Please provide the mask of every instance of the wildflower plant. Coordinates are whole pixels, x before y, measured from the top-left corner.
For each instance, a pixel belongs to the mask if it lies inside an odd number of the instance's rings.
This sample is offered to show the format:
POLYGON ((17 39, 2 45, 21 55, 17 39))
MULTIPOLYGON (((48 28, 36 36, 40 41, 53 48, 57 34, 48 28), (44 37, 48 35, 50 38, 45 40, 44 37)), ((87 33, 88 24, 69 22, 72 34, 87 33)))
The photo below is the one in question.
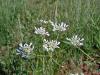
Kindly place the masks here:
POLYGON ((18 48, 16 50, 18 55, 21 55, 21 57, 26 58, 28 58, 32 51, 33 51, 34 47, 31 42, 30 44, 24 43, 26 44, 20 43, 18 48))
POLYGON ((79 74, 78 73, 72 74, 72 73, 68 75, 85 75, 83 73, 79 74))
POLYGON ((43 41, 43 48, 47 51, 54 51, 56 49, 54 48, 59 48, 59 46, 57 46, 61 43, 56 40, 53 40, 49 41, 45 39, 43 41))
POLYGON ((60 23, 54 22, 50 20, 46 21, 47 20, 40 20, 40 22, 46 24, 50 23, 53 27, 53 31, 65 31, 69 25, 65 24, 67 23, 62 22, 60 23))
POLYGON ((58 24, 51 21, 50 22, 53 27, 53 31, 65 31, 69 25, 65 24, 67 23, 62 22, 58 24))
POLYGON ((45 35, 49 36, 50 34, 47 32, 46 32, 45 28, 42 27, 38 28, 35 27, 35 32, 34 33, 36 34, 45 35))
POLYGON ((82 38, 82 39, 77 36, 79 35, 75 35, 73 36, 71 37, 73 38, 66 38, 66 40, 70 42, 72 45, 77 46, 82 46, 83 44, 84 38, 82 38))
POLYGON ((80 75, 77 73, 75 74, 69 74, 72 75, 80 75))

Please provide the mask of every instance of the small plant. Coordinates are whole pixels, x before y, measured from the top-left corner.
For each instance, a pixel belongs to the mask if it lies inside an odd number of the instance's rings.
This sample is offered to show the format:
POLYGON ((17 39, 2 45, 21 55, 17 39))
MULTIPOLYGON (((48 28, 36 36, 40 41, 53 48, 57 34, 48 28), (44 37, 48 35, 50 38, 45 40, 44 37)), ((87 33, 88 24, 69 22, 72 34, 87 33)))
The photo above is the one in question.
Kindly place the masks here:
POLYGON ((26 43, 24 44, 20 43, 18 48, 16 50, 18 55, 21 55, 21 57, 26 58, 28 58, 32 51, 33 51, 34 47, 33 45, 32 47, 32 43, 28 44, 26 43))

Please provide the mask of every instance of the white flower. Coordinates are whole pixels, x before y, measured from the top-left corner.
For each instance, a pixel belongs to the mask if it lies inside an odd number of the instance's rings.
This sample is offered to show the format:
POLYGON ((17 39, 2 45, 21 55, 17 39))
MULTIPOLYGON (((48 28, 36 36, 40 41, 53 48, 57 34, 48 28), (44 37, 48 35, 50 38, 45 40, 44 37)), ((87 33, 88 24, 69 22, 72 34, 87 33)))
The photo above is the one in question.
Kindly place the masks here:
POLYGON ((79 73, 73 74, 72 73, 69 75, 85 75, 83 73, 77 74, 79 73))
POLYGON ((77 74, 79 73, 73 74, 72 73, 69 75, 85 75, 83 73, 77 74))
POLYGON ((47 32, 46 32, 45 28, 42 27, 38 28, 35 27, 35 32, 34 33, 38 34, 45 35, 49 36, 50 34, 47 32))
POLYGON ((47 41, 49 40, 44 39, 43 44, 43 48, 47 51, 54 51, 55 48, 59 48, 59 46, 57 46, 61 43, 55 40, 47 41))
POLYGON ((75 46, 82 46, 83 44, 84 37, 83 39, 82 37, 82 39, 77 36, 79 35, 76 35, 71 38, 66 38, 67 40, 71 42, 71 44, 73 44, 75 46))
POLYGON ((70 75, 80 75, 78 73, 74 74, 71 73, 70 75))
POLYGON ((51 21, 49 21, 53 27, 53 31, 65 31, 66 29, 69 25, 65 24, 67 23, 62 22, 59 24, 55 23, 51 21))
POLYGON ((31 55, 31 51, 34 49, 34 46, 32 46, 32 43, 28 44, 26 43, 24 44, 20 43, 18 48, 16 50, 18 55, 19 53, 22 57, 27 58, 30 53, 31 55))
POLYGON ((40 19, 42 20, 39 21, 46 24, 49 23, 48 21, 44 20, 40 19))

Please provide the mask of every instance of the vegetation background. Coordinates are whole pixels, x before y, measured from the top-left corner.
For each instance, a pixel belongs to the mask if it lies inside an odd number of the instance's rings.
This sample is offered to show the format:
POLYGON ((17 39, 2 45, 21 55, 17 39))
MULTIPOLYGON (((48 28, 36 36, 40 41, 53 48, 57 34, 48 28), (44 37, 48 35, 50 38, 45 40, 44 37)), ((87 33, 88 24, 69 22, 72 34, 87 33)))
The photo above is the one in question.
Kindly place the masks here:
MULTIPOLYGON (((44 53, 41 47, 42 42, 41 37, 42 36, 36 36, 34 33, 34 27, 42 24, 38 23, 38 20, 42 19, 45 20, 49 20, 61 22, 64 21, 64 22, 69 24, 69 28, 65 33, 64 31, 65 36, 64 37, 62 33, 62 37, 59 38, 60 42, 63 38, 70 37, 75 34, 79 34, 80 36, 84 37, 85 41, 84 40, 84 45, 81 49, 93 58, 95 58, 95 61, 98 62, 100 61, 99 57, 100 55, 100 0, 0 0, 0 71, 3 71, 7 73, 6 75, 56 75, 59 70, 60 70, 60 66, 68 60, 73 60, 80 64, 81 60, 80 56, 87 56, 85 55, 80 51, 76 48, 72 46, 65 44, 62 40, 62 45, 60 45, 61 48, 57 50, 53 53, 53 62, 50 61, 48 56, 47 55, 46 57, 47 53, 44 57, 44 53), (29 60, 24 60, 20 58, 20 57, 16 55, 16 49, 19 43, 22 42, 29 42, 32 41, 35 45, 35 50, 33 51, 33 55, 31 59, 29 60)), ((50 28, 46 24, 45 26, 50 32, 50 28)), ((87 58, 86 60, 91 61, 91 60, 87 58)), ((55 38, 55 36, 50 37, 53 38, 55 38)))

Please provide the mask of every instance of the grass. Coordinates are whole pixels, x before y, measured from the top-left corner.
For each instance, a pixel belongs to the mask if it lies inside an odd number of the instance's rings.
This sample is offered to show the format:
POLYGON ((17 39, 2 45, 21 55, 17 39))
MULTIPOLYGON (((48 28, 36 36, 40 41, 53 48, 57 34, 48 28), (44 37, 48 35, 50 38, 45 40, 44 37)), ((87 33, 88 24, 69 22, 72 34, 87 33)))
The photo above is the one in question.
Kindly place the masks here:
MULTIPOLYGON (((86 57, 86 59, 89 62, 92 60, 84 54, 84 52, 90 56, 92 58, 96 58, 95 61, 99 63, 100 59, 95 57, 100 55, 99 50, 100 52, 100 14, 99 16, 100 10, 100 1, 98 0, 0 0, 0 36, 1 34, 0 41, 0 64, 1 68, 0 69, 6 72, 7 74, 8 75, 56 75, 60 68, 63 63, 66 63, 67 59, 69 61, 74 61, 78 63, 78 67, 81 62, 81 57, 86 57), (70 25, 67 31, 63 33, 59 33, 60 36, 59 36, 58 40, 61 42, 60 49, 56 49, 52 54, 52 57, 49 56, 47 52, 44 52, 41 46, 43 38, 40 36, 34 34, 34 27, 36 26, 38 27, 42 25, 39 23, 38 22, 39 19, 50 20, 59 22, 63 22, 62 21, 70 25), (32 54, 31 59, 27 60, 22 59, 21 57, 16 55, 16 49, 18 45, 21 42, 31 42, 35 45, 35 49, 32 54), (76 48, 71 45, 64 43, 66 37, 70 37, 75 34, 78 34, 79 36, 84 38, 84 46, 80 49, 82 50, 81 52, 79 48, 76 48)), ((50 25, 49 24, 47 25, 43 25, 50 32, 52 36, 50 38, 46 37, 46 38, 51 39, 56 39, 56 38, 58 34, 56 33, 52 33, 50 25)))

